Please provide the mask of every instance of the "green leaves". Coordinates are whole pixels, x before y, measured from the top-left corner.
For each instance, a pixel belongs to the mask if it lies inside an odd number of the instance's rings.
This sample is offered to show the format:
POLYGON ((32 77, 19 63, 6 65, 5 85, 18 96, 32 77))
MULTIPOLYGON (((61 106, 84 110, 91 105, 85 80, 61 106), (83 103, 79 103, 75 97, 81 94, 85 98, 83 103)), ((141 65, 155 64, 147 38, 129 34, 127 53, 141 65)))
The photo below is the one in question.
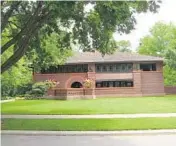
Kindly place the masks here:
POLYGON ((160 56, 165 58, 167 62, 171 62, 168 64, 174 63, 174 56, 176 49, 176 27, 174 24, 170 23, 171 24, 166 24, 159 22, 152 27, 150 31, 150 35, 146 36, 145 37, 141 39, 141 44, 138 49, 138 52, 142 54, 146 54, 156 56, 160 56))
POLYGON ((150 35, 146 36, 145 37, 141 39, 141 44, 138 49, 138 52, 141 54, 145 54, 154 56, 158 56, 163 57, 166 64, 166 65, 164 68, 164 74, 165 84, 168 85, 176 85, 176 81, 175 79, 176 73, 175 75, 176 69, 176 25, 172 24, 173 23, 167 24, 163 24, 165 23, 158 22, 152 27, 150 31, 150 35))
POLYGON ((131 48, 131 44, 130 41, 121 40, 123 41, 116 42, 116 46, 119 52, 132 52, 131 48))
POLYGON ((45 59, 48 54, 50 57, 49 61, 46 58, 47 64, 51 64, 57 57, 52 57, 57 51, 61 54, 68 49, 69 51, 72 47, 71 45, 77 40, 78 44, 83 51, 89 51, 95 49, 99 51, 103 54, 111 53, 115 50, 112 48, 108 48, 112 41, 112 35, 116 30, 120 33, 129 33, 133 29, 136 22, 134 15, 134 13, 147 12, 147 10, 154 12, 158 9, 158 5, 157 5, 152 1, 107 1, 88 2, 82 1, 37 1, 33 2, 29 1, 15 2, 9 2, 3 2, 1 11, 3 16, 2 20, 2 24, 3 28, 1 34, 4 33, 3 29, 8 28, 12 39, 5 42, 3 46, 1 47, 3 51, 0 52, 3 53, 7 50, 12 46, 15 46, 15 50, 13 54, 2 64, 1 73, 7 70, 17 62, 25 55, 32 51, 32 53, 41 53, 35 56, 39 56, 45 59), (53 43, 56 44, 55 40, 49 40, 49 37, 54 38, 53 34, 57 34, 59 39, 56 45, 51 45, 44 40, 47 39, 53 43), (85 8, 89 4, 93 4, 91 11, 86 11, 85 8), (51 52, 48 51, 49 49, 45 47, 50 47, 51 52), (56 47, 58 49, 56 52, 56 47))

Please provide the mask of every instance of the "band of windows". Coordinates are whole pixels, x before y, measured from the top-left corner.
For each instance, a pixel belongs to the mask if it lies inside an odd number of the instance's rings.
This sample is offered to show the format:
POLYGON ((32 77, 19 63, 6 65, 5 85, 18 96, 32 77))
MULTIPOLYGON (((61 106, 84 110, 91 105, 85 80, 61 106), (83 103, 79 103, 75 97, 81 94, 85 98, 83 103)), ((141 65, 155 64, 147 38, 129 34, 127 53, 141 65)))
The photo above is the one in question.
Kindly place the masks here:
POLYGON ((52 66, 47 69, 42 69, 41 72, 42 74, 49 73, 81 73, 88 72, 88 65, 86 64, 81 64, 77 65, 64 65, 58 66, 56 67, 52 66))
POLYGON ((132 72, 133 68, 133 64, 97 64, 95 65, 96 71, 97 72, 132 72))
MULTIPOLYGON (((42 74, 49 73, 83 73, 88 72, 88 64, 79 64, 77 65, 65 65, 55 66, 57 67, 52 66, 47 69, 42 69, 41 72, 42 74)), ((111 72, 121 73, 132 72, 133 70, 133 64, 131 63, 126 64, 124 63, 120 64, 118 63, 114 63, 112 64, 95 64, 95 71, 98 72, 104 73, 111 72)), ((134 67, 135 70, 137 70, 139 69, 143 71, 156 71, 156 64, 154 63, 150 64, 138 64, 135 66, 134 67)))
POLYGON ((115 81, 96 81, 96 88, 107 87, 133 87, 133 81, 127 81, 121 80, 123 81, 119 81, 113 80, 115 81))

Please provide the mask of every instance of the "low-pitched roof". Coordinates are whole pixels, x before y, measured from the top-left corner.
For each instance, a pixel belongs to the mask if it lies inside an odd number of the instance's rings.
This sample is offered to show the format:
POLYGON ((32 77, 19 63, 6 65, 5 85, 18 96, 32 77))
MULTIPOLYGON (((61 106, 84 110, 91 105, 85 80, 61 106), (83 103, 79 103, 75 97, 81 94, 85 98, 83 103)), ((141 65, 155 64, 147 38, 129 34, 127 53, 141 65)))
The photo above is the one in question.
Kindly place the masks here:
POLYGON ((110 55, 108 55, 102 56, 102 54, 98 52, 79 52, 77 53, 76 53, 71 57, 68 58, 66 62, 66 64, 81 63, 90 63, 97 62, 95 63, 112 62, 130 62, 147 61, 163 61, 163 58, 159 57, 150 56, 137 54, 137 53, 120 52, 115 52, 114 54, 110 55))

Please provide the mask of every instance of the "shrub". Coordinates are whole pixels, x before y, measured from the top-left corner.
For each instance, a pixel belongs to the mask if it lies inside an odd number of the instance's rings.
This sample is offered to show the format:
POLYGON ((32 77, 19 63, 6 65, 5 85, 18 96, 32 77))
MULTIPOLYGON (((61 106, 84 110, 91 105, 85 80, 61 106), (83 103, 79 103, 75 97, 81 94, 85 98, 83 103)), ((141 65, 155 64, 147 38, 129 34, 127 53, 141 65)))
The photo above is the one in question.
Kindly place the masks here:
POLYGON ((93 80, 89 79, 87 79, 83 82, 83 86, 86 88, 92 88, 93 86, 93 80))
POLYGON ((32 89, 28 92, 26 92, 25 99, 42 99, 45 94, 47 93, 48 89, 56 87, 59 83, 57 81, 51 80, 47 80, 43 82, 37 82, 32 85, 32 89))

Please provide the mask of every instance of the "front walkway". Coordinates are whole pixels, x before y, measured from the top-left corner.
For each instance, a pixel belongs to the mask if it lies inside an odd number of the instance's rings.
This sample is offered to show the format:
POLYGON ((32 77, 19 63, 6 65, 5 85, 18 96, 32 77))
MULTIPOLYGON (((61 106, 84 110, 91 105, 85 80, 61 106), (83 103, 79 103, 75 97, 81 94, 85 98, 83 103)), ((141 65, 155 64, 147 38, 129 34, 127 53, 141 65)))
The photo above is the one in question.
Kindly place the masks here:
POLYGON ((114 131, 35 131, 17 130, 2 130, 1 133, 3 135, 32 135, 32 136, 36 135, 40 135, 57 136, 114 136, 123 136, 138 135, 142 135, 142 136, 146 135, 150 135, 173 134, 175 135, 176 133, 176 129, 163 129, 159 130, 132 130, 114 131))
POLYGON ((176 117, 176 113, 154 113, 150 114, 110 114, 88 115, 2 115, 1 118, 6 118, 23 119, 75 119, 92 118, 99 118, 97 119, 106 118, 143 118, 160 117, 176 117))

